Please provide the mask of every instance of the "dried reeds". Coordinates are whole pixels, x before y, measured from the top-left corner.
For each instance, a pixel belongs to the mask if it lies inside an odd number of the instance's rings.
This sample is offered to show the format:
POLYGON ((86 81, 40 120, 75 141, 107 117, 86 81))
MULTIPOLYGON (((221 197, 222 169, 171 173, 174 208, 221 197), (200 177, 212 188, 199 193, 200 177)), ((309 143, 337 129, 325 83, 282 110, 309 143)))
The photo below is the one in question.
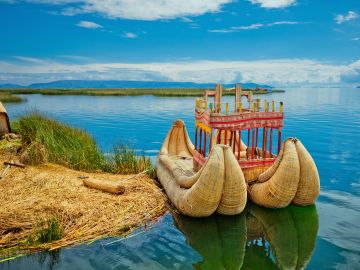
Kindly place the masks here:
POLYGON ((47 164, 23 169, 12 168, 5 178, 1 180, 0 189, 0 245, 0 257, 11 256, 8 251, 13 249, 18 250, 25 250, 54 249, 103 237, 119 235, 150 220, 155 218, 164 212, 165 208, 166 198, 159 188, 144 174, 129 180, 129 177, 102 173, 90 173, 86 176, 102 179, 122 181, 126 192, 120 196, 113 195, 85 187, 79 178, 83 173, 55 165, 47 164))

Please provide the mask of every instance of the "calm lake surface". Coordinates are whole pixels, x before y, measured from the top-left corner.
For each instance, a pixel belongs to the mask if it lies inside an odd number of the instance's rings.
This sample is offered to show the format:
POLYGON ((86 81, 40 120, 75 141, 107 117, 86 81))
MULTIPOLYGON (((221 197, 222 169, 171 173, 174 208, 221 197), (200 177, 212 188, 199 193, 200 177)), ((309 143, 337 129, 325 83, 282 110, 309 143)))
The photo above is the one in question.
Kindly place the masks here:
MULTIPOLYGON (((269 100, 284 101, 285 125, 283 132, 283 139, 290 136, 299 138, 312 155, 318 167, 321 181, 321 193, 316 206, 303 208, 293 206, 279 210, 269 210, 250 204, 242 215, 234 217, 213 216, 205 219, 195 219, 167 214, 149 228, 135 232, 131 237, 106 239, 86 245, 62 249, 52 253, 46 252, 33 254, 0 264, 0 269, 286 269, 360 269, 360 89, 332 89, 290 89, 285 93, 275 93, 261 97, 269 100)), ((90 132, 105 151, 110 150, 113 143, 124 142, 130 144, 146 154, 155 157, 173 121, 178 118, 185 120, 191 139, 194 131, 194 98, 171 98, 147 96, 131 97, 44 96, 38 95, 26 95, 27 103, 7 105, 9 116, 13 119, 35 109, 57 119, 90 132)), ((228 96, 224 100, 233 101, 228 96)))

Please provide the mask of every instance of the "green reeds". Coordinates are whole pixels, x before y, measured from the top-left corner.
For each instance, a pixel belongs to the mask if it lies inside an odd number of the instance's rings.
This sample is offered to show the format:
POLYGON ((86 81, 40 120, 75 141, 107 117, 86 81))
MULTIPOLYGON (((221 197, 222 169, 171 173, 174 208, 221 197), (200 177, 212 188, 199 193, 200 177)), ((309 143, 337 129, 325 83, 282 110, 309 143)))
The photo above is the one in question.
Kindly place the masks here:
POLYGON ((23 156, 26 162, 34 165, 45 162, 49 162, 59 164, 73 169, 85 171, 94 171, 101 170, 104 162, 104 157, 98 148, 94 139, 89 134, 84 131, 77 129, 47 118, 40 114, 36 113, 30 113, 29 115, 22 117, 15 122, 13 126, 15 131, 21 134, 22 141, 25 150, 23 156))
POLYGON ((155 169, 151 162, 150 158, 147 157, 143 154, 139 156, 133 148, 130 148, 124 144, 120 144, 113 147, 113 158, 108 160, 108 164, 110 164, 110 171, 114 173, 129 174, 135 174, 140 173, 145 171, 150 177, 155 178, 156 176, 155 169))
POLYGON ((28 164, 37 165, 46 162, 54 163, 65 166, 69 168, 88 172, 101 171, 122 174, 134 174, 146 171, 150 177, 156 177, 155 170, 149 158, 142 155, 138 156, 135 150, 123 144, 118 145, 113 148, 113 153, 110 153, 109 157, 105 157, 104 153, 99 149, 94 139, 85 131, 75 128, 69 126, 48 118, 38 113, 34 112, 20 118, 12 123, 13 130, 21 135, 22 151, 21 157, 23 162, 28 164))
POLYGON ((38 242, 43 243, 49 243, 61 239, 63 234, 64 230, 58 217, 50 217, 50 218, 40 223, 40 229, 38 233, 37 240, 38 242))
POLYGON ((24 100, 20 97, 10 93, 5 92, 3 93, 0 92, 0 101, 4 103, 19 103, 23 101, 24 100))

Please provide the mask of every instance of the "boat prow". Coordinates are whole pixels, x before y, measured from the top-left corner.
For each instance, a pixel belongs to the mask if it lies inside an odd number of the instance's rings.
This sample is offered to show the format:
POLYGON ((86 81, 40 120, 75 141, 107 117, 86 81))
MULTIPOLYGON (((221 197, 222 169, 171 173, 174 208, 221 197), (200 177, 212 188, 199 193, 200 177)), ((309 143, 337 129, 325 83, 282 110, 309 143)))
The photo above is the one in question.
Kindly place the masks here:
POLYGON ((215 212, 226 215, 233 215, 241 213, 245 208, 247 197, 247 188, 244 176, 229 146, 219 145, 215 145, 211 151, 205 163, 197 173, 193 168, 193 162, 194 148, 188 136, 185 125, 182 120, 176 120, 165 139, 158 157, 157 172, 158 178, 165 190, 170 200, 181 213, 189 216, 198 217, 202 217, 209 216, 215 212))
POLYGON ((258 176, 257 182, 253 184, 249 187, 249 196, 252 201, 259 205, 272 208, 281 208, 285 207, 291 203, 303 206, 314 204, 320 192, 320 184, 319 175, 314 161, 311 156, 303 145, 298 139, 289 138, 284 141, 282 149, 274 164, 267 170, 258 176))
POLYGON ((0 101, 0 136, 11 132, 10 124, 8 115, 6 110, 2 103, 0 101))

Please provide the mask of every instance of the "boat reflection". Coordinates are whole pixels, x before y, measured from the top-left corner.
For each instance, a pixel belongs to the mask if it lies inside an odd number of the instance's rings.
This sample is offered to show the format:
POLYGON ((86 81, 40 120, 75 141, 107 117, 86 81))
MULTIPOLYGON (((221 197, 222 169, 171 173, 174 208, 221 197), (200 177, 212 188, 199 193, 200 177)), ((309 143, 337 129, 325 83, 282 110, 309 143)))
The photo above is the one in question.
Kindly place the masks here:
POLYGON ((176 227, 183 232, 189 245, 203 258, 192 266, 196 269, 301 269, 305 268, 311 258, 315 245, 318 229, 318 218, 316 206, 302 207, 292 205, 283 209, 266 209, 250 203, 244 213, 238 216, 226 216, 214 215, 210 217, 199 219, 174 215, 174 222, 176 227))

